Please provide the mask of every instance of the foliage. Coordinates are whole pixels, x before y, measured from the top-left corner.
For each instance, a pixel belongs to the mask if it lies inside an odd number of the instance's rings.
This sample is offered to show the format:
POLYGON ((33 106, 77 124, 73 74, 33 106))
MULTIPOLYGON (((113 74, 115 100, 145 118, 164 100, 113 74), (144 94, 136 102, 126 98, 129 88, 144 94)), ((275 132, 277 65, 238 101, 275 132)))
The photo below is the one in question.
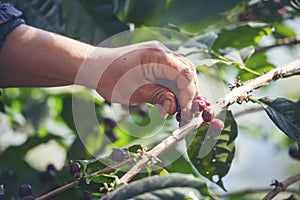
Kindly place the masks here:
MULTIPOLYGON (((200 174, 225 189, 226 185, 221 181, 230 170, 235 152, 235 140, 238 134, 237 127, 239 126, 234 119, 234 110, 226 112, 225 128, 219 137, 215 137, 209 128, 202 127, 186 141, 192 142, 187 149, 188 157, 183 155, 163 168, 158 162, 150 166, 129 185, 118 185, 119 179, 133 164, 129 162, 120 169, 89 177, 72 177, 68 172, 69 163, 78 161, 83 169, 81 175, 86 176, 115 164, 109 155, 114 147, 122 148, 126 153, 126 159, 139 160, 145 152, 166 137, 174 128, 174 117, 169 117, 164 128, 160 130, 160 137, 151 138, 143 145, 138 138, 126 133, 133 129, 129 121, 119 126, 113 126, 106 120, 111 118, 107 111, 114 105, 94 97, 93 92, 85 88, 78 88, 74 90, 28 89, 21 89, 4 89, 1 97, 0 112, 0 199, 17 198, 18 186, 26 182, 33 187, 33 195, 37 196, 76 180, 80 182, 79 187, 56 195, 51 199, 89 199, 109 193, 104 199, 123 199, 125 191, 128 198, 139 199, 175 199, 174 196, 190 199, 194 199, 194 195, 199 199, 217 199, 210 191, 200 174), (42 169, 32 164, 28 159, 31 151, 41 146, 55 144, 66 154, 64 166, 58 169, 49 167, 42 169), (74 99, 80 103, 82 111, 91 103, 95 104, 96 113, 99 124, 94 124, 87 120, 83 121, 85 131, 89 136, 84 142, 77 131, 72 112, 72 103, 74 99), (199 157, 199 151, 203 146, 214 143, 212 150, 199 157), (96 153, 101 158, 93 158, 96 153)), ((223 83, 233 82, 226 74, 230 72, 240 77, 241 81, 249 80, 277 67, 269 59, 268 51, 257 51, 266 36, 274 40, 285 38, 296 39, 297 32, 287 25, 288 20, 299 19, 299 7, 295 0, 243 1, 192 0, 188 2, 181 0, 112 0, 10 0, 17 8, 21 9, 28 24, 65 35, 95 45, 112 35, 128 30, 130 24, 139 27, 157 26, 171 29, 185 34, 194 40, 196 44, 177 43, 176 35, 166 35, 158 31, 148 32, 163 42, 170 36, 173 40, 167 46, 188 58, 195 55, 199 61, 197 68, 198 73, 223 83), (213 72, 214 65, 218 68, 219 75, 213 72)), ((272 99, 260 98, 259 102, 277 127, 295 142, 299 143, 299 104, 283 98, 272 99)), ((149 124, 150 104, 130 107, 134 119, 141 125, 149 124)), ((148 37, 138 33, 132 42, 136 43, 148 37)), ((151 129, 141 134, 150 135, 151 129)), ((299 101, 299 93, 295 96, 299 101)))
POLYGON ((300 141, 299 135, 300 129, 300 107, 299 102, 296 103, 291 101, 287 99, 281 98, 274 99, 265 97, 267 98, 260 99, 263 103, 267 105, 268 106, 264 106, 264 108, 271 120, 287 135, 292 139, 297 142, 299 147, 300 141))
MULTIPOLYGON (((234 141, 237 135, 237 125, 235 121, 231 112, 227 112, 225 120, 225 126, 223 130, 220 134, 218 132, 214 131, 207 127, 202 127, 198 129, 196 135, 193 139, 192 144, 188 147, 188 151, 189 157, 191 161, 200 173, 200 174, 209 179, 217 184, 225 190, 226 190, 224 185, 222 179, 228 172, 230 168, 232 161, 234 157, 235 149, 234 141)), ((221 116, 225 114, 224 112, 220 114, 221 116)))
POLYGON ((188 199, 192 198, 205 199, 215 199, 215 197, 210 194, 206 184, 202 181, 190 175, 186 175, 174 173, 169 175, 154 176, 143 179, 133 182, 128 185, 120 185, 115 191, 108 195, 103 198, 103 200, 136 199, 147 199, 151 200, 158 199, 188 199))

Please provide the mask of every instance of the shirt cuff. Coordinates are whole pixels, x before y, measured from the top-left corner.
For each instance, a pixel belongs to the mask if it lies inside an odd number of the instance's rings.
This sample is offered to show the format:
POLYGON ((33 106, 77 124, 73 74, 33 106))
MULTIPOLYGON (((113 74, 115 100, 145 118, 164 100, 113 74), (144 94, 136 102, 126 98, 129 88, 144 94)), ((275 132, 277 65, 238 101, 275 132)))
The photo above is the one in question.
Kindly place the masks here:
POLYGON ((24 24, 25 22, 24 20, 20 18, 16 18, 16 19, 11 20, 5 23, 0 25, 0 48, 2 47, 5 42, 6 39, 9 33, 15 28, 21 24, 24 24))
POLYGON ((11 19, 20 17, 22 14, 22 12, 13 7, 11 4, 7 3, 0 3, 0 25, 5 23, 11 20, 11 19))

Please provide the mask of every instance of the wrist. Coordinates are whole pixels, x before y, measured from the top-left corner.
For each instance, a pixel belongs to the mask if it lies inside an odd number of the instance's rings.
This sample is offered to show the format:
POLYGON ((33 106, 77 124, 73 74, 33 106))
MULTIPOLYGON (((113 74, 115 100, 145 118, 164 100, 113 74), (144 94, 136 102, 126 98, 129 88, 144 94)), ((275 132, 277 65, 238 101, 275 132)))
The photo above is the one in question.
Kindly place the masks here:
MULTIPOLYGON (((80 85, 93 89, 97 90, 99 93, 99 87, 100 89, 99 83, 100 79, 107 68, 113 61, 115 59, 115 55, 114 48, 94 47, 90 47, 86 52, 85 56, 80 65, 75 76, 75 78, 74 83, 80 85)), ((106 84, 101 87, 106 87, 106 84)))

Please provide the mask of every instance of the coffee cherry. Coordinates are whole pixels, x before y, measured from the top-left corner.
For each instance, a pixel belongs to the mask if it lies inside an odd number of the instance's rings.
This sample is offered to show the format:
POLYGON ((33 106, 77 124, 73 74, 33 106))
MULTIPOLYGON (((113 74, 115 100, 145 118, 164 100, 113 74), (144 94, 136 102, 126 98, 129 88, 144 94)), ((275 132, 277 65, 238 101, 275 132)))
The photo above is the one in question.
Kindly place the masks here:
POLYGON ((111 129, 107 129, 106 131, 105 129, 105 134, 110 141, 113 142, 117 141, 118 140, 118 136, 116 135, 115 131, 111 129))
POLYGON ((206 102, 203 100, 194 100, 192 104, 192 108, 191 109, 193 113, 198 112, 202 112, 207 106, 206 102))
POLYGON ((299 160, 300 160, 300 153, 299 149, 295 146, 291 146, 289 149, 289 155, 293 158, 299 160))
POLYGON ((75 162, 73 164, 72 162, 69 166, 69 173, 74 176, 80 175, 79 174, 81 170, 81 167, 79 163, 75 162))
POLYGON ((18 194, 20 198, 30 196, 32 196, 32 189, 30 185, 28 184, 23 184, 19 187, 18 194))
POLYGON ((202 113, 202 117, 205 122, 209 122, 213 120, 211 119, 213 119, 215 115, 214 116, 214 111, 210 108, 205 108, 202 113))
POLYGON ((193 116, 193 114, 191 110, 186 108, 183 108, 181 111, 181 120, 185 122, 188 122, 192 120, 193 116))
POLYGON ((197 95, 194 99, 194 101, 197 100, 205 100, 206 98, 198 95, 198 97, 197 95))
POLYGON ((210 122, 210 126, 211 130, 218 132, 222 131, 224 128, 224 122, 222 120, 218 119, 214 119, 210 122))
POLYGON ((181 120, 181 112, 177 112, 176 117, 176 119, 179 123, 181 120))
POLYGON ((115 149, 111 154, 111 159, 116 162, 122 162, 125 158, 125 152, 121 149, 115 149))
POLYGON ((115 121, 116 120, 114 120, 110 118, 103 118, 103 121, 107 128, 108 127, 110 129, 112 129, 116 127, 117 125, 115 121))
POLYGON ((201 96, 196 96, 194 99, 194 101, 199 100, 201 100, 205 101, 206 105, 206 106, 210 106, 211 104, 209 100, 205 97, 201 96))

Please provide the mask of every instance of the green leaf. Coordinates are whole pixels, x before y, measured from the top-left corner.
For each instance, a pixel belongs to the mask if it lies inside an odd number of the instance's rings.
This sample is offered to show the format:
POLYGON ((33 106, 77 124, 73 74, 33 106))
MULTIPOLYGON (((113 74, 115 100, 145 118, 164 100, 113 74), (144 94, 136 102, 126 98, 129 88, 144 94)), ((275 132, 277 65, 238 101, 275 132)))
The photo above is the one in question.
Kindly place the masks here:
MULTIPOLYGON (((114 2, 111 0, 100 0, 102 1, 96 0, 87 0, 89 1, 83 0, 79 0, 90 15, 95 21, 101 29, 107 36, 111 36, 119 33, 129 29, 129 26, 125 23, 120 21, 117 17, 114 8, 114 2)), ((107 38, 102 38, 105 39, 107 38)))
POLYGON ((85 174, 90 174, 94 172, 98 171, 107 167, 113 164, 113 161, 111 159, 105 158, 102 158, 94 160, 89 160, 86 165, 85 170, 85 174))
POLYGON ((142 24, 150 26, 158 25, 162 23, 162 19, 165 14, 166 8, 167 0, 151 0, 153 1, 145 0, 114 0, 114 9, 117 16, 121 21, 133 23, 137 25, 141 25, 142 24))
POLYGON ((159 176, 157 175, 146 178, 130 183, 127 185, 122 185, 114 191, 108 195, 102 198, 102 200, 118 200, 131 199, 140 200, 144 199, 151 200, 171 200, 192 199, 196 198, 201 199, 216 199, 209 191, 205 183, 201 180, 191 175, 187 175, 175 173, 172 174, 159 176))
POLYGON ((215 42, 213 46, 213 49, 217 51, 221 49, 224 49, 229 47, 234 48, 241 48, 249 46, 253 46, 257 45, 260 40, 265 36, 271 34, 272 30, 272 28, 267 24, 261 23, 247 22, 249 23, 244 23, 233 26, 228 27, 222 30, 215 42))
MULTIPOLYGON (((214 132, 206 126, 207 127, 200 127, 188 148, 188 154, 191 161, 198 171, 199 173, 220 186, 226 191, 226 190, 223 184, 222 179, 228 172, 231 166, 235 151, 235 146, 234 142, 237 135, 237 125, 230 110, 226 114, 225 122, 225 126, 221 134, 214 132)), ((218 116, 223 116, 226 112, 224 111, 218 116)))
POLYGON ((282 23, 277 23, 275 24, 274 25, 275 30, 274 35, 276 36, 278 35, 282 37, 296 38, 297 34, 296 32, 282 23))
POLYGON ((223 51, 225 54, 225 52, 227 53, 223 56, 230 60, 234 62, 239 64, 239 65, 243 66, 246 61, 251 57, 254 52, 254 48, 253 46, 249 46, 238 50, 234 49, 231 49, 227 51, 223 51))
POLYGON ((35 128, 36 129, 40 128, 39 127, 44 121, 48 115, 49 107, 47 103, 47 99, 46 98, 42 98, 36 99, 30 98, 23 104, 23 108, 22 112, 25 118, 32 123, 35 128))
POLYGON ((62 8, 64 16, 65 22, 65 34, 70 37, 86 42, 91 43, 96 45, 97 44, 107 37, 105 33, 104 33, 90 14, 80 2, 79 0, 71 0, 73 1, 65 0, 61 0, 62 8))
MULTIPOLYGON (((268 62, 267 56, 266 56, 264 52, 260 52, 258 53, 254 53, 246 62, 246 66, 247 68, 259 73, 265 73, 277 67, 268 62)), ((244 81, 249 80, 256 77, 257 76, 252 73, 250 73, 244 70, 239 70, 238 76, 244 81)))
POLYGON ((128 146, 128 151, 132 153, 139 153, 137 152, 143 150, 143 149, 142 145, 138 144, 134 144, 136 145, 133 145, 129 147, 128 146))
POLYGON ((264 105, 264 109, 267 113, 270 118, 280 130, 284 132, 285 134, 298 143, 299 147, 300 145, 300 101, 296 103, 287 99, 283 98, 279 98, 273 99, 268 97, 266 97, 259 100, 268 106, 264 105))
POLYGON ((102 196, 112 191, 119 182, 119 178, 118 177, 114 175, 104 174, 97 174, 99 175, 95 175, 86 181, 82 180, 81 181, 79 185, 82 189, 88 192, 93 194, 95 196, 102 196))
POLYGON ((209 27, 218 28, 226 23, 226 16, 224 16, 224 13, 229 10, 236 6, 240 1, 238 0, 229 0, 225 1, 213 0, 189 0, 188 2, 185 0, 168 0, 168 4, 166 13, 167 23, 174 24, 184 30, 189 32, 196 33, 202 32, 205 28, 209 27))

